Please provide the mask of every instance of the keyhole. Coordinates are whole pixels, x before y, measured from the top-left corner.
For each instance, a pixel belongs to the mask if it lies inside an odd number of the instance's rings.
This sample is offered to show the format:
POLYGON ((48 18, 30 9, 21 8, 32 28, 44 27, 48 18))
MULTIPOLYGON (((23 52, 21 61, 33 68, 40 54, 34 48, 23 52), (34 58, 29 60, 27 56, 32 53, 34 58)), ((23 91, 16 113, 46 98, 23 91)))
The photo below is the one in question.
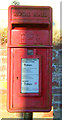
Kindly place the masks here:
POLYGON ((17 79, 18 81, 18 76, 17 79))

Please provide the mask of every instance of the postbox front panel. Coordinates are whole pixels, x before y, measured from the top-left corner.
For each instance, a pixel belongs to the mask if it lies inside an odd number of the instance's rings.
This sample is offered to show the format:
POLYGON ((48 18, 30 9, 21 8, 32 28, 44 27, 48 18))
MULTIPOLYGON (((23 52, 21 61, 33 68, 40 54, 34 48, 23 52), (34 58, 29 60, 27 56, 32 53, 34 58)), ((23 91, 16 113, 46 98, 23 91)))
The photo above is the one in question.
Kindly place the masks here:
POLYGON ((11 79, 9 78, 10 84, 9 89, 9 91, 12 91, 10 92, 9 93, 9 97, 10 95, 9 100, 9 111, 19 111, 17 112, 26 111, 24 112, 29 111, 49 111, 51 108, 51 48, 50 50, 48 49, 44 49, 40 48, 42 49, 36 48, 38 49, 29 48, 31 49, 25 48, 9 48, 11 49, 7 52, 11 52, 11 56, 10 55, 9 53, 9 57, 11 57, 10 65, 11 63, 11 75, 8 77, 12 76, 11 77, 11 79), (30 55, 28 53, 28 51, 32 51, 34 53, 29 53, 33 55, 30 55))
POLYGON ((8 12, 9 17, 8 18, 8 56, 7 79, 8 79, 7 84, 8 89, 7 96, 7 107, 9 112, 31 112, 38 111, 36 112, 43 111, 49 111, 51 110, 52 98, 52 11, 51 7, 41 6, 10 6, 8 12))

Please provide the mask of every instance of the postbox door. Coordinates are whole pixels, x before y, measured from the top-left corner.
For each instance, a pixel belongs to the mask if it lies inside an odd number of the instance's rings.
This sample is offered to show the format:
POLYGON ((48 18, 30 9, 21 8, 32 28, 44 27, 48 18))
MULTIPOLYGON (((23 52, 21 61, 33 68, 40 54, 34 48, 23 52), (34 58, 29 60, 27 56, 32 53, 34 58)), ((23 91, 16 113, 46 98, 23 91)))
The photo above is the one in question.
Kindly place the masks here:
POLYGON ((49 111, 51 108, 51 49, 49 50, 50 49, 34 48, 36 49, 32 48, 28 48, 30 49, 24 48, 11 48, 11 63, 12 61, 11 66, 12 66, 11 69, 11 77, 10 84, 11 82, 10 86, 9 91, 11 91, 10 96, 10 105, 12 108, 10 109, 14 109, 14 110, 19 112, 24 111, 49 111), (29 71, 28 72, 28 73, 26 72, 27 70, 31 70, 32 74, 32 76, 31 76, 29 71), (22 83, 24 84, 25 81, 25 85, 23 90, 23 87, 22 83), (25 75, 23 72, 24 71, 27 73, 25 75), (23 65, 25 65, 23 64, 28 65, 24 67, 23 65), (33 74, 33 68, 35 72, 33 74), (22 78, 23 75, 26 78, 22 78), (31 53, 30 53, 27 51, 31 51, 31 53), (27 78, 30 77, 30 79, 27 78), (34 76, 35 73, 35 78, 34 76), (33 63, 34 61, 34 65, 33 63), (30 89, 29 87, 30 85, 30 89), (31 89, 31 93, 30 91, 31 89), (46 102, 45 100, 46 98, 46 102), (32 65, 34 66, 31 66, 32 65), (23 69, 22 67, 23 66, 23 69), (28 69, 27 68, 28 66, 28 69))

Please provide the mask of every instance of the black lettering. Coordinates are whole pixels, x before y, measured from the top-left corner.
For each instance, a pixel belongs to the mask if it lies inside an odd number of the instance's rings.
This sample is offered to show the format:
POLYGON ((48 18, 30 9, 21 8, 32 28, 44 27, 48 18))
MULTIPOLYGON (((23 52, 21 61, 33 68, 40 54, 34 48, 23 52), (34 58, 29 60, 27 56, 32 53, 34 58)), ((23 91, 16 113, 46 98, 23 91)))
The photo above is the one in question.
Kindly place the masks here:
POLYGON ((32 85, 32 83, 24 83, 24 85, 32 85))
POLYGON ((30 64, 24 64, 24 66, 33 66, 30 64))

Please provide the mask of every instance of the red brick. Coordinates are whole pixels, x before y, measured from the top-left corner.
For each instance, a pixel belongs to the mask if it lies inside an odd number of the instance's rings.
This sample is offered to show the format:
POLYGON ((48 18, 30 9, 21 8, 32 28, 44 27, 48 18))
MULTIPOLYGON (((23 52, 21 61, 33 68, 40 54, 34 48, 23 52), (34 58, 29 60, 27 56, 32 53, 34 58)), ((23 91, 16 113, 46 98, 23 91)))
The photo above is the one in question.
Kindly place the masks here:
POLYGON ((5 49, 6 50, 2 50, 2 56, 7 56, 7 50, 5 49))
POLYGON ((62 88, 54 88, 56 89, 52 89, 52 94, 62 94, 62 88))
POLYGON ((59 62, 59 59, 55 59, 57 58, 53 59, 53 61, 52 62, 56 64, 59 62))
POLYGON ((5 80, 6 75, 5 77, 5 75, 0 75, 0 78, 3 80, 5 80))
MULTIPOLYGON (((60 96, 54 96, 54 101, 60 101, 60 96)), ((61 97, 62 99, 62 96, 61 97)))
POLYGON ((4 58, 2 58, 2 63, 7 63, 7 58, 2 57, 4 58))
POLYGON ((54 86, 58 87, 59 85, 60 84, 56 81, 53 81, 52 84, 53 87, 56 87, 54 86))
POLYGON ((4 65, 1 66, 0 64, 0 71, 2 71, 2 72, 6 70, 6 66, 4 65))
POLYGON ((60 104, 60 109, 62 109, 62 104, 60 104))
POLYGON ((7 90, 1 90, 0 88, 0 94, 7 94, 7 90))
POLYGON ((55 72, 55 68, 56 67, 52 66, 52 72, 55 72))
POLYGON ((5 44, 0 44, 0 48, 4 48, 3 49, 5 48, 6 50, 7 46, 7 43, 3 43, 5 44))
POLYGON ((53 109, 58 109, 58 103, 54 103, 56 104, 53 104, 53 109))
POLYGON ((0 56, 2 56, 2 50, 0 50, 0 56))

